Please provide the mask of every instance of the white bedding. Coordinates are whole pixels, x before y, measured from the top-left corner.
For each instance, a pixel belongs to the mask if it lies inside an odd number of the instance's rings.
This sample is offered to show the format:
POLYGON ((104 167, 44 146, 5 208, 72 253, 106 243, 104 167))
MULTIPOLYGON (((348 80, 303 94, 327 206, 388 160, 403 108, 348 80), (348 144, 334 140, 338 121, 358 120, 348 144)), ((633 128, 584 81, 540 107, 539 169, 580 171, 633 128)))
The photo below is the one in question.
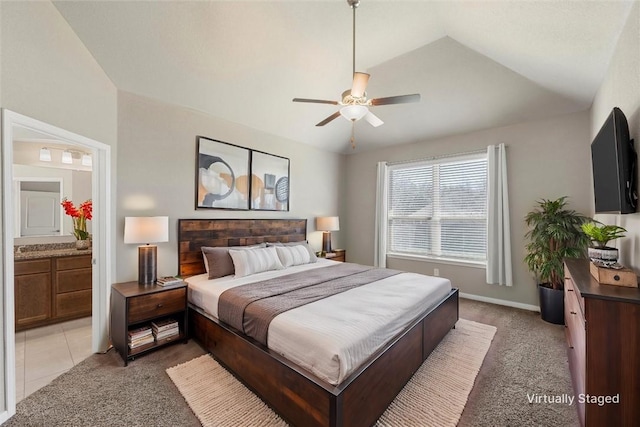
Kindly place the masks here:
MULTIPOLYGON (((328 382, 335 385, 340 383, 386 342, 401 331, 422 312, 444 298, 451 291, 451 284, 448 279, 411 273, 401 273, 288 311, 275 317, 269 327, 267 344, 269 348, 328 382)), ((217 319, 219 297, 222 292, 233 287, 297 272, 334 265, 335 261, 319 259, 317 263, 300 265, 238 278, 230 276, 209 280, 206 274, 191 277, 186 280, 189 285, 189 301, 217 319)))

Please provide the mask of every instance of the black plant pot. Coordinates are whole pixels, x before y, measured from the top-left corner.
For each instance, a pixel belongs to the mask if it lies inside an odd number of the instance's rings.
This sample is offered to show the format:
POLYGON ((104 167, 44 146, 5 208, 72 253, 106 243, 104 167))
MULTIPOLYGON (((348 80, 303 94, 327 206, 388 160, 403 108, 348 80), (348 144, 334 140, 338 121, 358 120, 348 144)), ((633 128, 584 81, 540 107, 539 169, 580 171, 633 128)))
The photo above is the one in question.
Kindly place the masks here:
POLYGON ((550 288, 538 284, 540 305, 541 318, 547 322, 560 325, 564 325, 564 291, 550 288))

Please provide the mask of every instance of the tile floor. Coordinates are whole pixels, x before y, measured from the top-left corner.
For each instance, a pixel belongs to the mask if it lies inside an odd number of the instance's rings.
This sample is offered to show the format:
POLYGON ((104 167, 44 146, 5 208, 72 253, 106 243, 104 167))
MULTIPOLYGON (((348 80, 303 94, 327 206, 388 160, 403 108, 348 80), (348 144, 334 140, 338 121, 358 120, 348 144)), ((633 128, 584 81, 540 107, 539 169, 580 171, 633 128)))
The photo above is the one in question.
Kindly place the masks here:
POLYGON ((92 332, 91 327, 91 316, 54 325, 22 331, 15 334, 16 344, 16 380, 17 402, 25 398, 92 354, 91 349, 92 332))

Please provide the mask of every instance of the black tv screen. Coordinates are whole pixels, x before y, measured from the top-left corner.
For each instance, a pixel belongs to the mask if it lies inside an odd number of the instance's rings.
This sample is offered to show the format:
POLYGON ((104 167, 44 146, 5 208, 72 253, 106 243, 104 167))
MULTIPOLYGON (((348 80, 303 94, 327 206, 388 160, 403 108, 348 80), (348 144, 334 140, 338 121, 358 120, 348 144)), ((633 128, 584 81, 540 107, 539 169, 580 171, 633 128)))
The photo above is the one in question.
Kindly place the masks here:
POLYGON ((615 107, 591 144, 595 205, 595 213, 632 213, 636 211, 637 200, 636 187, 636 167, 637 157, 632 140, 629 136, 628 124, 625 116, 621 110, 615 107))

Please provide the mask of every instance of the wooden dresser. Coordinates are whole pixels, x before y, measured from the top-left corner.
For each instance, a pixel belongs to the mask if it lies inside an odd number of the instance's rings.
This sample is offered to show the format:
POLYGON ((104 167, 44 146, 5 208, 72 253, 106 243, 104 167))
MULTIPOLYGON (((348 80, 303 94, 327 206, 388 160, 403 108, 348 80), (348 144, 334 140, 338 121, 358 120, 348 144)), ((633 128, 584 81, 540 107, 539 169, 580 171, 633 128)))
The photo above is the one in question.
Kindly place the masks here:
POLYGON ((614 425, 623 426, 638 425, 640 418, 640 289, 600 284, 590 275, 588 259, 566 259, 565 264, 565 321, 569 363, 577 408, 581 424, 588 426, 614 425))

